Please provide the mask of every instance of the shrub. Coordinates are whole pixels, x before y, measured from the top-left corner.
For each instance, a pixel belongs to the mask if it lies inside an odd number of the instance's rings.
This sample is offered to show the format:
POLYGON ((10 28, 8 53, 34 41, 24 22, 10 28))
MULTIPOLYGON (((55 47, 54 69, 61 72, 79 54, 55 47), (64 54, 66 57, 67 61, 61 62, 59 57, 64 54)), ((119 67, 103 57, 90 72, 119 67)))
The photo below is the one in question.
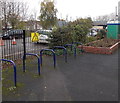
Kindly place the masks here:
POLYGON ((51 37, 50 35, 51 40, 50 38, 50 42, 49 46, 52 47, 58 45, 56 46, 61 46, 65 44, 68 44, 74 42, 80 42, 84 43, 86 40, 86 35, 89 31, 89 30, 92 26, 92 21, 91 23, 89 19, 78 19, 78 20, 71 22, 70 21, 67 25, 60 28, 60 27, 53 30, 51 37))
POLYGON ((106 37, 106 30, 105 29, 101 29, 97 34, 98 39, 101 39, 106 37))
POLYGON ((106 39, 102 39, 98 41, 93 43, 93 42, 86 44, 86 46, 90 46, 99 47, 110 47, 119 41, 112 39, 108 39, 104 38, 106 39))
POLYGON ((84 43, 88 43, 96 40, 98 39, 95 37, 89 36, 91 37, 86 36, 86 42, 84 43))

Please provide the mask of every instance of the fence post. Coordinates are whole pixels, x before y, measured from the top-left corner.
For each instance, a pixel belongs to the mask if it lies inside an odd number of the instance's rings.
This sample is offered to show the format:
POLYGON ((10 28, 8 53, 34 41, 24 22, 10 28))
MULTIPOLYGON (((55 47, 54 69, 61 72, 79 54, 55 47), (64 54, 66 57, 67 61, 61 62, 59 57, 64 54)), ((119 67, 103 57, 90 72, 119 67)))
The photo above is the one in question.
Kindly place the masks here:
POLYGON ((25 30, 23 30, 23 47, 24 51, 23 62, 23 72, 25 72, 25 65, 26 53, 26 42, 25 37, 26 39, 25 34, 25 30))

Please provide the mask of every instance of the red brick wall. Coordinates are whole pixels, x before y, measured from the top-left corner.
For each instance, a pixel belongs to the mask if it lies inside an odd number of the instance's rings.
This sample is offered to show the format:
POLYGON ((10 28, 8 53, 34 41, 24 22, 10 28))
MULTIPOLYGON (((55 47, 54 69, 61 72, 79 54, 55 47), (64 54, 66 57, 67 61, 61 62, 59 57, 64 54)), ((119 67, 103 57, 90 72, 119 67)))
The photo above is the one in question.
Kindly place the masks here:
POLYGON ((79 45, 78 48, 84 48, 82 49, 86 52, 94 53, 103 54, 112 54, 117 48, 118 50, 118 45, 119 47, 120 43, 119 41, 118 44, 113 45, 115 46, 109 47, 97 47, 87 46, 83 46, 79 45))

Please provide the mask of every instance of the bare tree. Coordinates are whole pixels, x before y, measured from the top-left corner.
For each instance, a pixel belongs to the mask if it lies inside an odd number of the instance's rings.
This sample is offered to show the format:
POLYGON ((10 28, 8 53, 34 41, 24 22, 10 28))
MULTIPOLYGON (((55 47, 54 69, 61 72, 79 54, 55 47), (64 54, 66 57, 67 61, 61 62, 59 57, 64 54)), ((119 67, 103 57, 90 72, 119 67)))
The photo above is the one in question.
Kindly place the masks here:
POLYGON ((28 19, 28 13, 27 15, 28 9, 29 8, 27 4, 28 3, 21 3, 21 8, 20 6, 21 10, 21 14, 20 14, 23 21, 28 19))
POLYGON ((0 1, 0 33, 2 33, 2 1, 0 1))
POLYGON ((17 25, 18 28, 22 29, 26 29, 27 23, 26 25, 26 20, 27 20, 29 16, 28 15, 28 8, 29 8, 27 4, 28 3, 19 2, 20 6, 19 4, 20 11, 19 9, 20 13, 19 16, 20 14, 20 20, 17 25))
POLYGON ((34 22, 35 24, 34 20, 34 16, 35 15, 31 14, 29 19, 28 22, 28 26, 29 30, 32 30, 33 32, 34 28, 34 22))
POLYGON ((34 22, 35 26, 35 30, 37 30, 37 11, 35 9, 33 10, 34 22))
POLYGON ((29 17, 28 20, 28 26, 29 30, 37 30, 38 28, 39 27, 40 27, 40 22, 39 24, 37 18, 38 17, 37 14, 37 10, 34 8, 32 11, 32 12, 29 17), (39 26, 38 26, 38 25, 39 25, 39 26))
POLYGON ((13 2, 15 1, 9 2, 3 1, 1 2, 2 6, 2 18, 3 24, 6 30, 7 29, 9 24, 12 28, 12 29, 20 27, 18 25, 20 21, 22 21, 26 19, 27 9, 27 8, 26 4, 25 4, 21 2, 13 2))
POLYGON ((96 17, 95 21, 106 21, 115 20, 116 18, 116 14, 114 13, 110 13, 112 14, 108 14, 96 17))
POLYGON ((7 28, 7 8, 8 10, 7 6, 7 2, 1 2, 2 7, 1 5, 2 9, 2 17, 3 21, 2 24, 4 25, 5 31, 7 28))
POLYGON ((14 28, 16 28, 17 21, 18 23, 20 19, 20 12, 19 3, 11 2, 9 2, 8 5, 8 10, 7 17, 8 21, 14 30, 14 28))

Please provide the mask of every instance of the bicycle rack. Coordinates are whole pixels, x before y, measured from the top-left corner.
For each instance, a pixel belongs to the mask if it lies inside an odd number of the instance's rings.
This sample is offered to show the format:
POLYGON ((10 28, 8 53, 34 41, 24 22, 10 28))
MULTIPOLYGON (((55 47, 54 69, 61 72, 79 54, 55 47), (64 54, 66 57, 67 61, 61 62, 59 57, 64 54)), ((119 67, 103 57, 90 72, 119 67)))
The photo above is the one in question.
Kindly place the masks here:
POLYGON ((55 52, 51 49, 44 49, 40 50, 40 55, 41 65, 42 67, 42 55, 44 51, 48 51, 52 52, 53 56, 54 66, 55 69, 56 65, 56 57, 55 52))
POLYGON ((33 53, 25 53, 25 55, 23 55, 23 72, 25 72, 26 68, 25 67, 25 63, 26 55, 32 55, 37 57, 38 59, 38 75, 40 75, 40 59, 38 55, 33 53))
POLYGON ((14 84, 16 88, 17 86, 17 80, 16 76, 17 78, 16 69, 16 64, 11 60, 4 59, 0 59, 2 61, 4 61, 12 63, 12 64, 14 68, 14 84))
POLYGON ((72 44, 77 44, 82 45, 82 43, 80 42, 72 42, 72 44))
POLYGON ((54 45, 53 50, 58 49, 63 49, 63 54, 65 57, 65 62, 67 62, 67 51, 65 47, 63 46, 55 46, 54 45))
POLYGON ((68 47, 68 46, 71 47, 71 52, 73 48, 73 44, 66 44, 63 46, 68 47))
POLYGON ((72 42, 72 44, 76 44, 79 45, 77 44, 82 45, 81 49, 80 50, 81 52, 85 52, 83 49, 83 44, 80 42, 72 42))
POLYGON ((75 48, 74 44, 66 44, 63 46, 67 47, 70 46, 71 48, 71 52, 73 48, 74 46, 74 57, 76 57, 76 46, 75 48))

